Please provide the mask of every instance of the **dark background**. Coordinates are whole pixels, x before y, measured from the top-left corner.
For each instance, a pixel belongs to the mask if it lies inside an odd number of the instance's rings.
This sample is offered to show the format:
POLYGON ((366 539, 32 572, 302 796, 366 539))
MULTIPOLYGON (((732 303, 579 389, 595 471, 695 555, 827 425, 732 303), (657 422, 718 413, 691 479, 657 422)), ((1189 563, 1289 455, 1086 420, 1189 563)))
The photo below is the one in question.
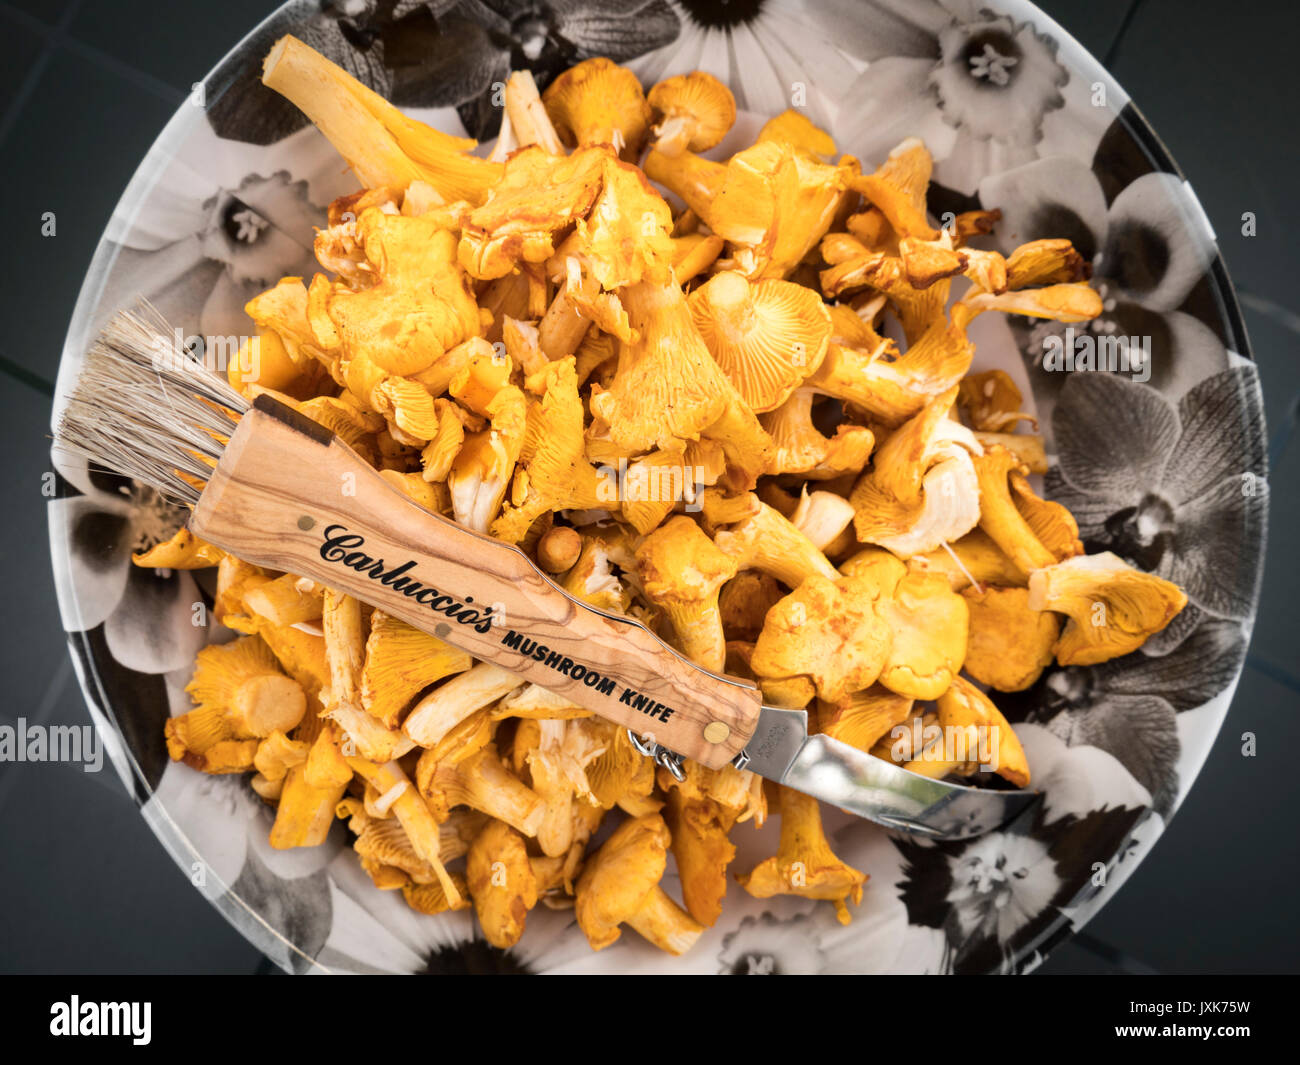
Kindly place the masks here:
MULTIPOLYGON (((1300 25, 1294 0, 1039 0, 1042 7, 1110 68, 1165 141, 1202 199, 1237 287, 1262 375, 1270 438, 1272 501, 1269 562, 1252 651, 1229 716, 1201 776, 1171 826, 1114 901, 1040 970, 1047 973, 1296 971, 1298 935, 1295 752, 1300 749, 1300 665, 1296 655, 1300 566, 1292 556, 1300 517, 1300 435, 1294 432, 1300 395, 1300 302, 1291 247, 1300 237, 1297 186, 1296 46, 1300 25), (1240 736, 1247 730, 1258 736, 1258 756, 1242 758, 1240 736), (1244 211, 1256 213, 1258 236, 1240 235, 1244 211)), ((118 197, 154 137, 191 88, 274 5, 266 0, 0 0, 0 192, 4 262, 0 304, 8 326, 0 336, 0 495, 3 504, 0 580, 7 597, 0 627, 0 721, 80 725, 88 720, 64 644, 50 577, 41 475, 47 468, 49 404, 65 329, 87 264, 118 197), (57 238, 40 236, 45 211, 57 213, 57 238)), ((0 766, 0 972, 266 972, 270 967, 197 892, 156 841, 109 767, 96 775, 68 765, 4 764, 0 766)))

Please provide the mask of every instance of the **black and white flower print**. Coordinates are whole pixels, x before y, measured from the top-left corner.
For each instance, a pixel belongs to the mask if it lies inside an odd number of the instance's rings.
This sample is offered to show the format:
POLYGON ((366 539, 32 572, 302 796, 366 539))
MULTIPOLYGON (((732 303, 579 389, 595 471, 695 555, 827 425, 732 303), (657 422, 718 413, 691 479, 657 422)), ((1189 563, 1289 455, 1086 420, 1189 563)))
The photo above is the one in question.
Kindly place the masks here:
POLYGON ((1240 544, 1260 542, 1266 508, 1265 443, 1256 372, 1249 363, 1205 377, 1174 402, 1155 389, 1101 373, 1068 374, 1053 418, 1058 460, 1046 479, 1050 496, 1068 507, 1078 520, 1081 538, 1088 552, 1111 551, 1138 567, 1178 583, 1198 612, 1220 618, 1243 619, 1250 613, 1256 595, 1257 560, 1241 554, 1240 544))
POLYGON ((211 177, 192 172, 166 175, 166 209, 112 230, 119 251, 104 303, 117 307, 145 296, 171 323, 184 328, 185 336, 237 338, 251 333, 251 326, 243 305, 285 276, 310 276, 316 265, 312 252, 313 227, 325 225, 325 208, 309 196, 308 181, 282 169, 265 173, 245 172, 228 187, 211 177))
POLYGON ((150 488, 110 473, 84 467, 64 467, 68 478, 59 497, 52 500, 48 508, 51 542, 56 559, 55 583, 65 625, 71 632, 101 629, 105 648, 116 663, 139 674, 161 674, 192 664, 194 656, 207 640, 207 627, 193 625, 194 605, 203 599, 190 572, 141 568, 131 563, 131 556, 169 538, 183 523, 185 515, 150 488))
MULTIPOLYGON (((251 330, 242 305, 280 277, 314 273, 311 233, 331 199, 355 189, 355 180, 295 106, 259 84, 262 58, 276 37, 292 32, 382 95, 440 128, 489 141, 500 121, 493 90, 514 70, 529 69, 542 87, 577 60, 603 54, 630 66, 645 83, 702 68, 730 86, 743 115, 720 154, 742 145, 761 119, 794 106, 834 134, 838 147, 874 167, 905 137, 920 136, 936 158, 932 208, 999 207, 1004 218, 989 243, 1005 250, 1035 237, 1068 236, 1090 263, 1106 312, 1074 333, 1152 337, 1151 378, 1144 384, 1119 375, 1046 373, 1043 343, 1063 325, 983 315, 973 326, 979 368, 1004 368, 1026 387, 1053 460, 1044 490, 1074 511, 1088 552, 1111 551, 1186 588, 1190 605, 1140 651, 1094 668, 1050 668, 1031 690, 998 700, 1025 748, 1042 801, 1010 825, 977 840, 933 846, 825 808, 825 828, 835 853, 870 877, 846 927, 828 906, 796 897, 754 900, 732 882, 721 918, 682 959, 663 955, 630 931, 602 953, 592 953, 571 911, 534 908, 523 940, 507 952, 487 946, 471 910, 428 917, 410 910, 398 892, 378 891, 359 865, 341 823, 318 848, 276 852, 267 842, 273 811, 238 777, 208 777, 168 760, 162 724, 191 705, 184 691, 199 646, 232 635, 193 623, 195 603, 211 603, 210 573, 139 570, 128 555, 171 534, 182 517, 150 492, 55 457, 62 488, 50 505, 51 549, 64 623, 93 715, 153 829, 197 885, 250 940, 288 971, 359 973, 911 973, 1028 971, 1097 910, 1148 851, 1188 786, 1223 717, 1255 606, 1267 498, 1259 390, 1213 239, 1195 198, 1116 84, 1026 0, 293 0, 281 7, 206 79, 206 109, 186 106, 151 151, 114 214, 70 328, 56 412, 92 335, 115 310, 147 295, 186 335, 237 337, 251 330)), ((780 828, 775 817, 762 829, 738 825, 736 872, 773 854, 780 828)), ((680 897, 671 862, 664 889, 680 897)))
POLYGON ((1088 105, 1091 82, 1064 60, 1057 39, 1014 11, 999 12, 980 0, 869 0, 855 7, 858 16, 844 18, 839 37, 848 53, 867 64, 844 98, 854 105, 843 108, 833 130, 844 147, 874 164, 905 137, 920 137, 934 156, 936 182, 969 195, 984 176, 1000 173, 1065 148, 1073 154, 1085 146, 1090 151, 1106 125, 1102 110, 1088 105))
POLYGON ((744 918, 736 929, 725 937, 719 959, 719 972, 728 975, 813 975, 822 971, 824 961, 819 932, 815 922, 805 913, 789 919, 781 919, 770 913, 744 918))
POLYGON ((195 774, 179 763, 168 766, 151 797, 141 806, 145 818, 168 845, 194 886, 280 966, 292 972, 307 972, 328 939, 335 921, 331 884, 325 868, 341 846, 337 837, 317 847, 276 850, 268 842, 275 812, 252 789, 246 778, 236 775, 195 774))
POLYGON ((901 894, 910 923, 936 928, 944 934, 944 969, 954 973, 1019 972, 1050 941, 1058 941, 1065 930, 1067 908, 1089 893, 1098 873, 1119 850, 1147 812, 1141 807, 1105 807, 1047 822, 1042 812, 1032 821, 970 841, 927 843, 909 839, 895 840, 905 860, 901 894))
POLYGON ((1090 322, 1067 326, 1059 322, 1014 318, 1009 321, 1025 356, 1040 414, 1046 418, 1069 374, 1044 367, 1044 355, 1052 338, 1068 348, 1067 338, 1133 337, 1147 349, 1145 382, 1174 398, 1208 376, 1228 368, 1230 357, 1220 336, 1186 307, 1204 281, 1216 254, 1212 237, 1187 186, 1176 174, 1145 172, 1107 201, 1106 191, 1091 167, 1069 157, 1051 157, 982 179, 979 188, 979 203, 1004 212, 993 239, 1004 252, 1029 241, 1051 237, 1067 237, 1092 268, 1092 283, 1103 299, 1103 314, 1090 322))
MULTIPOLYGON (((999 697, 999 705, 1010 721, 1038 723, 1068 745, 1094 747, 1116 759, 1149 794, 1152 808, 1167 820, 1173 810, 1180 788, 1177 767, 1181 752, 1176 714, 1203 706, 1232 683, 1245 657, 1246 639, 1240 623, 1199 617, 1195 627, 1175 648, 1157 656, 1145 648, 1095 667, 1051 667, 1029 691, 999 697)), ((1034 784, 1040 784, 1039 769, 1034 765, 1034 784)))

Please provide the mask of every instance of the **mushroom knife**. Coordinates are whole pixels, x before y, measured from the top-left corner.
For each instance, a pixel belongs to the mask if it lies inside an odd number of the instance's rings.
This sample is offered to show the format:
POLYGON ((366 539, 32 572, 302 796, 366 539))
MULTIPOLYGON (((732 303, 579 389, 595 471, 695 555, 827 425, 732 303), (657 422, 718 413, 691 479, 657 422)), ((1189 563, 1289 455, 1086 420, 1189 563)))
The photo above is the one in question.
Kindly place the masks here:
MULTIPOLYGON (((676 776, 685 757, 715 769, 732 763, 891 828, 939 838, 967 837, 995 828, 1032 802, 1034 793, 983 790, 925 778, 823 735, 809 736, 806 712, 762 706, 759 690, 747 681, 708 672, 683 657, 635 619, 600 611, 567 594, 516 547, 477 533, 416 505, 329 430, 266 394, 251 404, 181 349, 160 350, 159 325, 125 313, 113 321, 89 352, 56 434, 56 445, 139 480, 193 508, 188 527, 199 537, 252 563, 312 579, 356 598, 628 729, 631 740, 676 776)), ((398 734, 363 714, 369 734, 348 730, 363 756, 384 760, 442 736, 421 735, 413 711, 398 734)))

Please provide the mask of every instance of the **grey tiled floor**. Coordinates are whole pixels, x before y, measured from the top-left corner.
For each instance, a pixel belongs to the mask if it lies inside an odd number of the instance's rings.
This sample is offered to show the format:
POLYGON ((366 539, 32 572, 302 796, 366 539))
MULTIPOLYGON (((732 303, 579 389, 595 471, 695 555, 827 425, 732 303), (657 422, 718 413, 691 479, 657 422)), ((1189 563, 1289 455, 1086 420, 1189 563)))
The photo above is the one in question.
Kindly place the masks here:
MULTIPOLYGON (((1060 949, 1042 969, 1047 973, 1139 971, 1186 972, 1294 969, 1299 942, 1289 900, 1299 872, 1289 811, 1295 788, 1290 754, 1300 746, 1300 666, 1296 653, 1300 572, 1289 553, 1300 515, 1300 432, 1293 431, 1300 397, 1300 298, 1293 290, 1288 235, 1299 231, 1293 188, 1297 162, 1293 48, 1300 25, 1289 0, 1226 5, 1216 0, 1043 0, 1041 5, 1111 67, 1165 140, 1199 192, 1240 289, 1264 385, 1273 448, 1271 554, 1251 656, 1230 716, 1196 787, 1152 854, 1082 936, 1060 949), (1258 237, 1240 235, 1243 211, 1258 215, 1258 237), (1241 734, 1257 735, 1257 757, 1241 757, 1241 734)), ((95 242, 135 164, 183 95, 271 6, 259 0, 170 5, 157 0, 0 0, 0 201, 6 205, 5 332, 0 341, 0 498, 5 501, 0 577, 9 594, 0 642, 1 718, 78 724, 87 720, 59 630, 48 566, 41 474, 46 468, 48 405, 64 329, 95 242), (54 210, 58 236, 42 237, 39 218, 54 210)), ((66 767, 0 766, 0 840, 8 874, 0 879, 0 971, 256 971, 261 959, 194 890, 157 843, 110 772, 87 774, 66 767)))

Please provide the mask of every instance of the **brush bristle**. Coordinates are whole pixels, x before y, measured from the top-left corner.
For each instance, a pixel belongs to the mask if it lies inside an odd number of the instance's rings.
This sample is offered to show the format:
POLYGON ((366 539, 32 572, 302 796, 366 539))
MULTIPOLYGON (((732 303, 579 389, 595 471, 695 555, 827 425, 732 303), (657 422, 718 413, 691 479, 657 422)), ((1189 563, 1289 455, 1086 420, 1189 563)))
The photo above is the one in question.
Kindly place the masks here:
POLYGON ((177 345, 174 332, 157 310, 144 301, 136 310, 119 312, 92 343, 56 432, 55 446, 95 464, 147 484, 174 502, 194 506, 227 439, 250 404, 192 353, 177 345))

